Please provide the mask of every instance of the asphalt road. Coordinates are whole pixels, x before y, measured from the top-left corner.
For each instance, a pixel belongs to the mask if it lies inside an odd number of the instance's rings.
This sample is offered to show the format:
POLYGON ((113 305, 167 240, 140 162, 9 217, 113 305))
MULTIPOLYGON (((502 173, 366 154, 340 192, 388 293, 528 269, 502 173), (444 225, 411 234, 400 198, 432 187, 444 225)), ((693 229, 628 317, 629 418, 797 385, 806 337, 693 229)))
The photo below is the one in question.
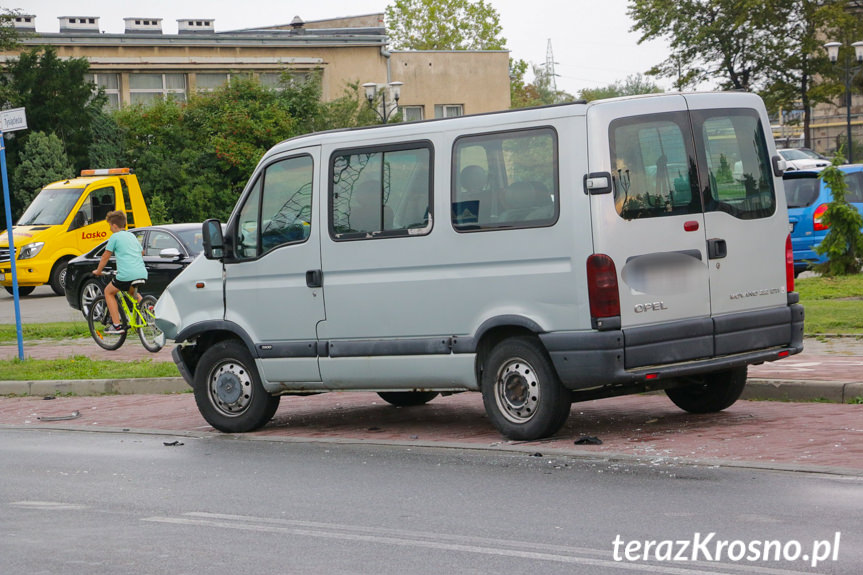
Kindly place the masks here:
MULTIPOLYGON (((38 286, 29 296, 19 298, 19 305, 22 323, 39 323, 54 322, 85 321, 81 312, 70 307, 67 302, 65 296, 57 296, 49 286, 38 286)), ((5 289, 0 289, 0 323, 14 324, 16 320, 14 306, 14 299, 12 295, 7 293, 5 289)))
POLYGON ((675 465, 630 464, 552 456, 443 449, 277 442, 219 437, 201 438, 63 431, 1 429, 0 446, 0 573, 176 574, 299 573, 400 574, 481 573, 570 574, 653 573, 683 575, 713 573, 789 575, 800 573, 858 574, 863 557, 863 493, 860 478, 675 465), (729 559, 745 546, 749 555, 768 543, 774 541, 780 557, 798 556, 796 561, 729 559), (643 560, 645 541, 656 541, 646 553, 652 560, 643 560), (664 557, 671 550, 684 561, 664 557), (814 556, 826 557, 813 568, 814 556), (729 544, 719 552, 719 540, 729 544))

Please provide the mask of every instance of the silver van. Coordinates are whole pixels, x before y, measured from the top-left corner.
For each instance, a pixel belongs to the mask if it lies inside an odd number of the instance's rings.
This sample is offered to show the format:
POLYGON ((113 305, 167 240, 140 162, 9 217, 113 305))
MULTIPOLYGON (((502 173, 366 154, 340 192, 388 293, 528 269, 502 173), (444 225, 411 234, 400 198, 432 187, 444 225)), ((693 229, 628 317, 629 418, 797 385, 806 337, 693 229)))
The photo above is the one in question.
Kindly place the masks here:
POLYGON ((793 288, 793 264, 782 178, 783 160, 777 155, 763 102, 744 92, 654 95, 313 134, 286 140, 264 154, 225 227, 213 219, 203 225, 205 252, 166 289, 156 308, 159 327, 175 342, 174 360, 194 392, 200 412, 214 428, 232 433, 256 429, 272 419, 281 395, 371 390, 398 407, 424 404, 440 394, 480 390, 489 419, 506 438, 528 440, 552 435, 566 422, 572 402, 663 389, 679 407, 694 414, 722 410, 738 400, 746 381, 747 365, 783 358, 802 351, 803 309, 793 288))

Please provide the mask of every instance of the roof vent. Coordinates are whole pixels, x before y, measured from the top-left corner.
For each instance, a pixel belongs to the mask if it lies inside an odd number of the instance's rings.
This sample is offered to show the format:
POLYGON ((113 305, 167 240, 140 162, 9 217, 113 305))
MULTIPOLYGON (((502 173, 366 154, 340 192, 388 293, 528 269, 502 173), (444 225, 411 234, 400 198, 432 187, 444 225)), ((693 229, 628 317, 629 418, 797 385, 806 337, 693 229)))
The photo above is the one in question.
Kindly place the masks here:
POLYGON ((60 33, 86 33, 99 32, 99 17, 85 16, 63 16, 58 18, 60 22, 60 33))
POLYGON ((304 22, 301 17, 300 18, 297 14, 292 20, 290 24, 292 28, 292 29, 296 30, 300 29, 304 27, 304 22))
POLYGON ((162 18, 151 18, 129 17, 128 18, 124 18, 126 34, 143 33, 149 33, 162 34, 162 18))
POLYGON ((15 16, 13 21, 14 29, 22 31, 31 31, 35 32, 35 15, 29 15, 21 14, 15 16))
POLYGON ((178 19, 178 33, 182 34, 195 33, 214 33, 214 19, 178 19))

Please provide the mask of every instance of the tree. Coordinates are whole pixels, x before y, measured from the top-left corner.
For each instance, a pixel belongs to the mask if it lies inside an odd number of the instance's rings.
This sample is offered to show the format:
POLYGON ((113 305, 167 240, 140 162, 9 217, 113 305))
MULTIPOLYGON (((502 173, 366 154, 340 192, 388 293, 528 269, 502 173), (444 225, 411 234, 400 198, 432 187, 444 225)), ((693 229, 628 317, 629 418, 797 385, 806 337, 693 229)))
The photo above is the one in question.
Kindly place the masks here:
POLYGON ((618 81, 607 86, 592 89, 590 88, 583 89, 580 94, 581 99, 588 101, 632 95, 658 93, 664 91, 654 83, 648 80, 641 74, 629 75, 623 82, 618 81))
POLYGON ((762 0, 631 0, 628 13, 634 22, 633 30, 642 33, 639 43, 649 40, 668 39, 671 53, 665 61, 653 67, 647 74, 675 78, 674 87, 681 90, 718 79, 724 89, 750 90, 761 81, 765 72, 759 65, 764 59, 761 53, 763 31, 755 26, 753 20, 762 0))
POLYGON ((647 74, 675 79, 674 86, 681 90, 717 81, 719 88, 757 92, 763 97, 770 112, 782 109, 803 109, 805 142, 809 146, 809 126, 812 105, 834 98, 842 90, 835 80, 836 71, 830 68, 821 45, 827 35, 849 36, 846 31, 860 26, 860 20, 849 10, 850 0, 631 0, 628 14, 635 22, 633 29, 642 33, 639 42, 662 38, 669 41, 671 52, 667 59, 653 67, 647 74), (816 85, 816 77, 828 80, 816 85))
POLYGON ((759 91, 771 111, 799 109, 803 111, 804 146, 811 147, 810 130, 812 107, 819 102, 828 102, 842 93, 842 84, 837 76, 838 70, 831 65, 822 46, 827 38, 842 38, 848 36, 849 31, 859 25, 859 19, 848 12, 849 4, 848 0, 769 0, 762 5, 754 24, 768 32, 764 35, 765 47, 760 65, 765 71, 765 82, 759 91))
POLYGON ((833 201, 829 203, 826 211, 822 217, 822 223, 830 227, 828 233, 816 249, 816 253, 827 256, 828 261, 814 267, 818 272, 825 276, 850 275, 859 273, 863 262, 863 217, 854 206, 850 205, 845 197, 848 189, 844 172, 838 168, 846 160, 838 153, 834 156, 832 164, 821 172, 820 176, 831 190, 833 201))
POLYGON ((18 30, 14 27, 14 18, 20 14, 20 10, 11 10, 3 8, 0 11, 0 51, 5 52, 14 50, 18 46, 19 38, 18 30))
POLYGON ((105 102, 104 92, 95 91, 94 83, 85 81, 84 75, 89 71, 89 62, 84 58, 61 60, 53 48, 35 48, 21 53, 18 58, 7 62, 0 78, 5 104, 11 107, 25 107, 30 131, 25 131, 7 148, 10 164, 15 164, 18 156, 32 131, 54 132, 63 143, 65 151, 73 165, 77 170, 89 167, 89 147, 92 140, 91 123, 93 117, 100 112, 105 102))
POLYGON ((490 4, 482 0, 397 0, 385 9, 385 14, 388 31, 393 47, 400 50, 500 50, 505 48, 506 39, 501 36, 502 30, 498 13, 490 4))
POLYGON ((32 200, 42 187, 49 183, 73 177, 75 172, 70 163, 64 151, 63 143, 55 134, 36 131, 31 134, 25 146, 19 162, 14 171, 14 178, 19 192, 12 198, 12 209, 19 214, 32 200))
POLYGON ((192 94, 186 103, 170 99, 145 106, 126 107, 113 115, 122 136, 122 164, 135 168, 146 200, 161 221, 200 221, 209 217, 227 218, 263 153, 278 141, 313 131, 375 123, 372 112, 361 98, 359 86, 354 84, 347 87, 343 96, 332 102, 320 102, 320 77, 312 77, 303 82, 292 81, 286 75, 279 90, 268 89, 253 80, 238 79, 214 91, 192 94))

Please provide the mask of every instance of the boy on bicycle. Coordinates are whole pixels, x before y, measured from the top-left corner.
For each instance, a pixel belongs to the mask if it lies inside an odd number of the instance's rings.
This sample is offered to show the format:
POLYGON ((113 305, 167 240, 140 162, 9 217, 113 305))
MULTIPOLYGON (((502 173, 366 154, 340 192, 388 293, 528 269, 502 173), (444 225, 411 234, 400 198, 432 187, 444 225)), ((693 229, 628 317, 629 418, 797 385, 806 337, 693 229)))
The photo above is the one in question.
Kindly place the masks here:
POLYGON ((121 290, 126 291, 140 302, 142 298, 131 284, 134 280, 147 279, 148 274, 143 260, 141 244, 133 234, 125 230, 127 222, 125 213, 121 211, 111 211, 105 216, 112 234, 107 243, 105 250, 97 267, 92 273, 96 276, 100 276, 103 269, 112 255, 116 254, 116 273, 114 277, 104 290, 105 300, 111 316, 112 326, 106 329, 106 333, 123 333, 127 328, 121 324, 116 294, 121 290))

